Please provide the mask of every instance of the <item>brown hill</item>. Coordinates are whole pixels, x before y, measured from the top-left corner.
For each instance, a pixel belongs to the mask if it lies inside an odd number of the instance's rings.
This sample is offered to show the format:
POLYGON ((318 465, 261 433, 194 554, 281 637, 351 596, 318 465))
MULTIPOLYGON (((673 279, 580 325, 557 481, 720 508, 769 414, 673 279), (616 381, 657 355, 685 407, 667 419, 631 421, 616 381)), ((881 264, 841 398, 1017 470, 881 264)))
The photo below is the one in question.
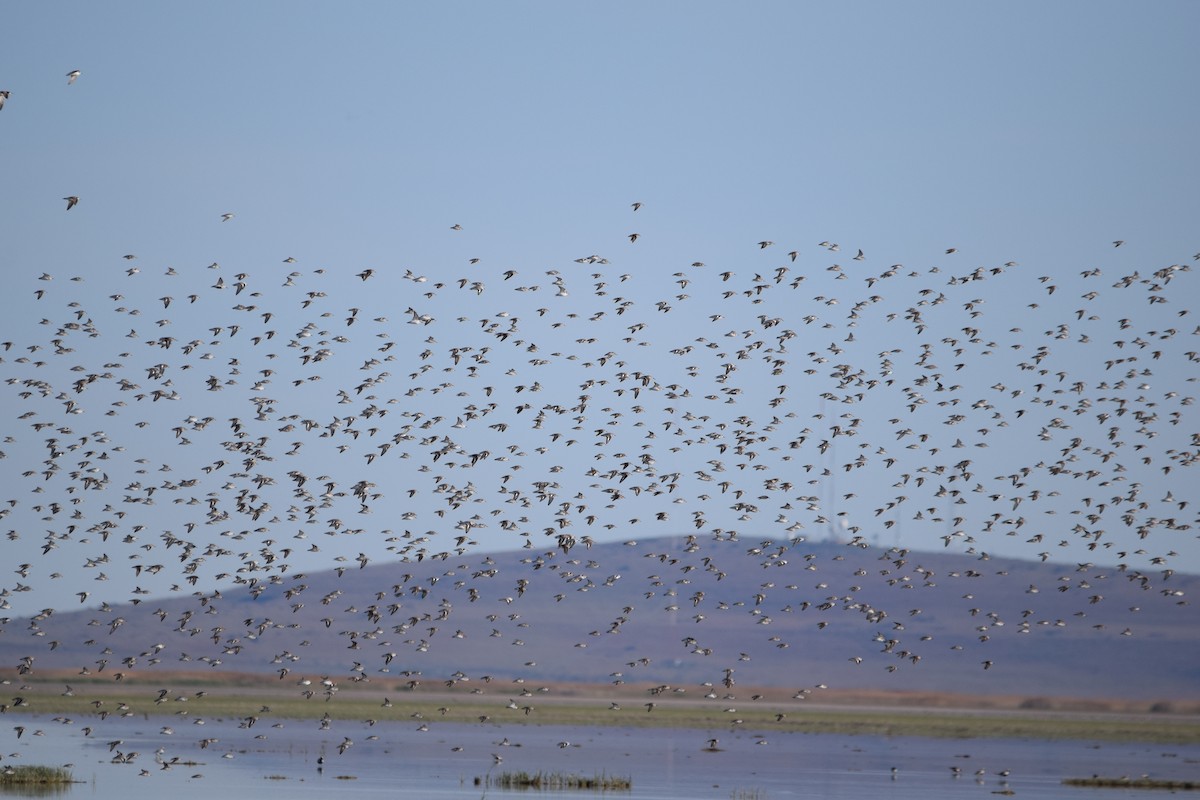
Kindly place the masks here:
POLYGON ((868 548, 847 544, 704 539, 681 537, 540 552, 525 550, 421 562, 399 562, 304 575, 275 574, 271 579, 206 593, 12 620, 0 631, 0 662, 104 677, 206 667, 213 672, 283 672, 287 678, 330 676, 430 682, 487 676, 543 682, 647 682, 675 686, 733 683, 798 690, 820 684, 843 689, 1060 697, 1200 699, 1200 640, 1188 599, 1200 579, 1191 575, 1134 574, 1113 569, 868 548))

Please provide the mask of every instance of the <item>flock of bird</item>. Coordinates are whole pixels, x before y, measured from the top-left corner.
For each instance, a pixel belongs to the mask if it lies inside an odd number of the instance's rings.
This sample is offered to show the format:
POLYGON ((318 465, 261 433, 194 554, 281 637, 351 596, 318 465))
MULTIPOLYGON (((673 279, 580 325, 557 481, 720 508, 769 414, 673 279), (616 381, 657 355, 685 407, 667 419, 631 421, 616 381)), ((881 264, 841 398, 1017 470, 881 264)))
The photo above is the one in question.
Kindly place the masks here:
MULTIPOLYGON (((150 669, 173 654, 156 640, 115 652, 107 639, 136 615, 177 632, 213 638, 232 669, 303 676, 303 656, 289 656, 286 665, 237 662, 244 639, 296 635, 285 622, 247 619, 243 630, 203 629, 201 617, 234 597, 286 592, 299 621, 352 631, 344 676, 304 675, 297 691, 370 676, 360 646, 379 646, 381 674, 398 658, 395 639, 426 649, 460 616, 512 617, 533 579, 555 583, 556 599, 587 604, 616 575, 586 555, 597 541, 620 541, 681 573, 655 582, 666 609, 621 609, 610 634, 638 615, 686 615, 693 628, 684 646, 703 659, 706 616, 740 605, 750 626, 770 623, 786 584, 817 583, 815 606, 841 609, 889 632, 870 641, 910 666, 920 661, 919 610, 905 609, 909 633, 884 612, 822 583, 820 565, 805 556, 806 540, 833 538, 856 550, 877 547, 886 568, 860 581, 931 583, 906 543, 927 542, 986 561, 997 550, 1077 563, 1080 608, 1103 601, 1085 580, 1103 562, 1175 604, 1188 601, 1169 584, 1178 546, 1195 538, 1187 490, 1200 442, 1190 385, 1200 363, 1186 297, 1196 297, 1188 262, 1124 268, 1127 243, 1106 241, 1081 263, 1042 274, 1013 262, 979 265, 957 247, 943 247, 919 267, 892 263, 839 243, 748 241, 734 263, 639 261, 655 227, 639 201, 627 211, 639 230, 614 239, 607 254, 571 254, 553 269, 490 262, 486 255, 419 266, 314 265, 284 252, 276 263, 228 268, 218 263, 174 267, 119 252, 73 272, 9 277, 10 292, 25 293, 38 323, 3 332, 5 547, 23 555, 0 581, 2 607, 41 608, 0 635, 28 640, 18 671, 29 675, 57 644, 41 634, 57 608, 28 598, 67 596, 92 613, 88 645, 100 662, 150 669), (379 605, 343 609, 327 595, 305 611, 305 573, 324 568, 347 574, 381 561, 445 565, 462 579, 370 587, 379 605), (746 541, 743 556, 772 569, 769 579, 747 597, 718 597, 723 565, 704 550, 710 542, 746 541), (520 549, 557 572, 525 573, 483 608, 481 587, 505 580, 490 556, 466 563, 487 550, 520 549), (195 610, 176 620, 150 610, 155 597, 191 598, 195 610), (686 535, 680 553, 658 553, 652 541, 659 535, 686 535), (408 617, 417 597, 439 605, 432 614, 408 617)), ((731 690, 738 654, 717 652, 710 684, 731 690)), ((437 235, 469 238, 469 228, 456 223, 437 235)))

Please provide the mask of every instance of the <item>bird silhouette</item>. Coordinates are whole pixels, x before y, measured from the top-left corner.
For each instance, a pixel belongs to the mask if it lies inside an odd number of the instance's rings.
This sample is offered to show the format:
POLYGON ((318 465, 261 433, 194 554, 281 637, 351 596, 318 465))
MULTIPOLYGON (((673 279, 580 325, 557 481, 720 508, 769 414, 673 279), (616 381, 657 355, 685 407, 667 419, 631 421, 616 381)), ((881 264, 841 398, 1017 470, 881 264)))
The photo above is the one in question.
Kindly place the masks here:
MULTIPOLYGON (((121 681, 154 708, 188 710, 157 725, 163 737, 202 717, 206 698, 141 682, 170 668, 260 672, 299 701, 319 704, 339 753, 373 746, 339 717, 346 695, 370 696, 372 738, 411 696, 422 702, 417 732, 458 716, 492 724, 543 717, 562 664, 605 683, 599 707, 663 712, 679 703, 701 703, 734 728, 797 718, 751 685, 794 675, 798 653, 835 677, 871 676, 890 688, 933 668, 974 681, 1011 678, 1009 648, 1058 631, 1136 645, 1146 612, 1188 614, 1174 542, 1197 524, 1186 472, 1195 462, 1190 268, 1117 263, 1134 251, 1094 241, 1075 264, 1039 277, 1010 262, 963 262, 931 244, 923 267, 847 265, 828 239, 813 256, 738 237, 733 254, 656 253, 650 270, 643 248, 534 268, 487 253, 402 269, 333 263, 289 272, 224 255, 204 269, 127 244, 157 269, 111 268, 118 252, 104 248, 82 286, 59 267, 13 268, 12 286, 35 305, 34 323, 5 333, 0 389, 6 392, 5 517, 12 557, 0 587, 4 606, 46 593, 73 608, 30 605, 11 659, 21 677, 48 662, 90 677, 66 693, 91 696, 93 681, 121 681), (908 547, 906 537, 934 542, 941 555, 908 547), (1027 554, 1018 568, 996 552, 1027 554)), ((88 721, 96 730, 137 710, 100 691, 88 721)), ((257 704, 235 722, 266 736, 275 713, 257 704)), ((828 687, 787 690, 797 704, 828 687)), ((19 695, 5 713, 26 713, 19 695)))

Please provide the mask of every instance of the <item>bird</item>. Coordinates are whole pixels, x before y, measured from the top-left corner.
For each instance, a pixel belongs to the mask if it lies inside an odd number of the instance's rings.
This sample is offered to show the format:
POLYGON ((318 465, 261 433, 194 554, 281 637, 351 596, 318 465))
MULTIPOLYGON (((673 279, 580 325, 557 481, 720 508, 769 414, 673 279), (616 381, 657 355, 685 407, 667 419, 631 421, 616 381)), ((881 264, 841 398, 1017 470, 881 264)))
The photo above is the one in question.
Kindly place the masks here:
POLYGON ((5 102, 10 96, 10 90, 0 90, 0 110, 4 107, 5 102))
POLYGON ((229 212, 221 214, 221 222, 225 222, 229 221, 234 218, 235 214, 229 212))
MULTIPOLYGON (((14 268, 13 287, 35 293, 37 314, 0 346, 0 385, 7 389, 4 526, 14 555, 0 582, 0 607, 55 589, 71 608, 26 614, 28 660, 13 659, 18 675, 50 662, 99 680, 131 680, 147 666, 271 671, 273 685, 330 709, 318 725, 344 736, 334 710, 341 685, 472 693, 481 725, 506 710, 542 711, 544 665, 556 654, 611 688, 597 702, 618 713, 635 686, 652 687, 645 711, 667 712, 678 699, 720 703, 732 727, 749 724, 747 702, 782 722, 789 710, 752 686, 810 638, 839 636, 810 667, 895 681, 932 664, 980 687, 1013 669, 990 670, 996 647, 1041 629, 1078 627, 1085 636, 1133 635, 1149 613, 1190 613, 1170 542, 1195 525, 1194 512, 1157 474, 1197 461, 1178 437, 1198 428, 1187 380, 1197 362, 1187 313, 1195 279, 1184 262, 1150 272, 1142 262, 1093 274, 1095 250, 1118 262, 1103 239, 1045 281, 1001 261, 857 271, 837 262, 840 245, 827 241, 802 270, 797 249, 757 270, 752 259, 772 242, 735 239, 731 254, 654 254, 665 270, 644 270, 633 248, 619 267, 597 253, 542 271, 500 263, 483 252, 456 274, 457 254, 420 275, 335 261, 285 276, 233 255, 211 263, 219 278, 199 282, 196 270, 89 269, 87 291, 46 271, 14 268), (510 665, 512 684, 472 672, 485 659, 510 665), (1046 578, 1036 560, 1079 558, 1046 578), (1144 570, 1116 549, 1144 547, 1144 570), (637 628, 648 635, 615 646, 613 635, 637 628), (993 547, 1031 559, 1015 569, 993 547), (941 554, 904 546, 924 535, 941 554), (1110 541, 1121 568, 1100 564, 1110 541), (493 541, 510 541, 512 552, 488 552, 493 541), (400 296, 403 324, 388 322, 400 296)), ((211 699, 162 691, 146 701, 187 710, 159 732, 200 721, 211 699)), ((103 692, 94 713, 96 730, 134 711, 103 692)), ((822 683, 792 695, 800 701, 828 688, 822 683)))
POLYGON ((68 196, 63 198, 67 203, 67 209, 68 211, 78 204, 79 200, 79 196, 68 196))
POLYGON ((81 71, 77 69, 68 72, 66 76, 68 80, 68 85, 73 84, 76 79, 81 75, 81 71))

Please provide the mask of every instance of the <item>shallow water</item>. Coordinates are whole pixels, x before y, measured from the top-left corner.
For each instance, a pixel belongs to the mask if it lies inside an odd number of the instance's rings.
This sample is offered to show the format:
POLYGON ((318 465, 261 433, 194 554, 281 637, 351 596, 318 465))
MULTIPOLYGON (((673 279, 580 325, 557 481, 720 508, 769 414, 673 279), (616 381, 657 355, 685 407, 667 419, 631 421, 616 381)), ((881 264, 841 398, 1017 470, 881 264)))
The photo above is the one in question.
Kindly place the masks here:
MULTIPOLYGON (((279 728, 263 722, 246 729, 236 721, 207 720, 201 725, 170 718, 107 720, 89 738, 73 726, 33 716, 8 719, 28 729, 20 740, 6 731, 8 751, 0 763, 69 764, 79 783, 57 796, 77 798, 208 800, 223 793, 265 800, 335 796, 339 798, 474 798, 531 794, 473 785, 475 778, 506 771, 606 774, 632 778, 632 791, 609 793, 637 800, 665 798, 852 798, 933 800, 988 795, 1008 788, 1023 798, 1084 797, 1097 791, 1061 786, 1062 777, 1135 775, 1180 779, 1200 778, 1200 747, 1127 743, 821 735, 758 731, 440 724, 429 720, 427 731, 417 730, 421 722, 376 724, 334 722, 326 731, 314 720, 287 720, 279 728), (130 764, 111 764, 113 752, 139 753, 130 764), (205 750, 197 743, 204 738, 217 739, 205 750), (339 755, 338 746, 348 737, 353 743, 339 755), (198 764, 161 766, 173 759, 198 764), (716 737, 719 750, 708 751, 708 740, 716 737)), ((538 798, 582 797, 593 793, 536 791, 538 798)), ((1162 797, 1161 793, 1121 790, 1120 797, 1162 797)))

